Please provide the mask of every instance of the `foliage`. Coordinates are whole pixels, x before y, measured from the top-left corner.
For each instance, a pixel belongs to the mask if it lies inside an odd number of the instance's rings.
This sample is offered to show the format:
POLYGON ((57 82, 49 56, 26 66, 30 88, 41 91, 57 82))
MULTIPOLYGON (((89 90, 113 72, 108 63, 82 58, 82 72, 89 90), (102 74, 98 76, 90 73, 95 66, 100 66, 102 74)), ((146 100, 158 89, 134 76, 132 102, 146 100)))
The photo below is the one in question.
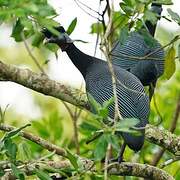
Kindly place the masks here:
MULTIPOLYGON (((45 109, 42 108, 43 113, 43 117, 32 121, 31 126, 28 130, 37 135, 49 141, 66 149, 66 157, 59 157, 53 153, 49 154, 46 150, 32 142, 25 140, 18 135, 27 125, 5 134, 3 132, 0 144, 0 158, 3 163, 11 165, 7 167, 17 178, 22 179, 28 178, 22 170, 23 165, 30 164, 34 162, 39 163, 43 158, 43 162, 50 160, 60 160, 69 159, 72 166, 67 169, 49 169, 43 170, 36 168, 30 177, 42 179, 52 179, 51 175, 55 173, 61 174, 64 177, 72 176, 81 179, 104 179, 102 173, 98 172, 93 174, 84 171, 79 156, 75 154, 76 148, 74 137, 71 132, 72 131, 67 122, 69 117, 58 110, 50 111, 52 104, 45 109)), ((89 101, 93 104, 93 108, 95 115, 83 113, 78 120, 78 128, 80 155, 87 158, 95 160, 97 168, 99 166, 99 162, 105 158, 108 144, 111 144, 113 148, 112 153, 116 158, 121 144, 121 139, 116 132, 128 132, 138 136, 138 132, 132 128, 140 121, 137 119, 130 119, 126 118, 115 123, 108 116, 108 108, 114 102, 114 98, 110 99, 101 106, 88 94, 89 101)), ((53 18, 58 15, 55 10, 48 4, 47 0, 8 0, 0 0, 0 23, 7 23, 13 26, 11 35, 17 43, 27 40, 35 47, 40 48, 44 46, 54 52, 57 52, 57 47, 52 45, 43 45, 44 36, 41 31, 44 27, 56 35, 59 33, 53 28, 59 25, 53 18)), ((156 93, 151 104, 152 111, 150 115, 151 123, 156 123, 160 117, 157 114, 157 108, 154 103, 157 102, 163 119, 162 126, 169 128, 174 111, 176 102, 180 87, 179 84, 180 79, 179 66, 179 62, 176 61, 177 57, 180 59, 180 46, 177 40, 170 44, 166 50, 165 67, 165 74, 159 82, 157 86, 156 93), (170 79, 168 82, 165 78, 170 79)), ((139 30, 142 28, 147 20, 153 23, 157 21, 158 16, 148 8, 152 1, 140 0, 123 0, 119 5, 119 11, 113 13, 112 22, 113 32, 107 39, 113 44, 118 38, 123 45, 130 31, 139 30)), ((128 161, 138 161, 142 163, 150 163, 155 153, 158 149, 155 145, 149 144, 146 142, 141 152, 135 155, 128 149, 125 153, 125 159, 128 161)), ((107 25, 101 21, 92 24, 90 33, 98 35, 102 40, 105 33, 107 25)), ((179 176, 179 163, 168 166, 171 168, 165 170, 177 177, 177 180, 179 176)), ((180 24, 180 18, 178 14, 170 9, 167 10, 171 18, 165 18, 180 24)), ((77 18, 74 18, 67 29, 69 36, 74 30, 77 23, 77 18)), ((147 43, 153 46, 151 39, 144 30, 142 33, 147 43)), ((172 0, 157 0, 156 3, 168 5, 172 4, 172 0)), ((6 123, 5 113, 0 108, 1 122, 6 123)), ((171 158, 170 153, 166 153, 160 160, 163 162, 171 158)), ((4 164, 0 164, 0 177, 5 173, 3 168, 4 164)), ((176 134, 180 134, 180 129, 177 124, 176 134)), ((19 119, 17 119, 15 124, 19 124, 19 119)), ((45 107, 44 102, 40 104, 45 107)), ((109 177, 115 179, 118 177, 109 177)), ((175 37, 169 37, 172 39, 175 37)))

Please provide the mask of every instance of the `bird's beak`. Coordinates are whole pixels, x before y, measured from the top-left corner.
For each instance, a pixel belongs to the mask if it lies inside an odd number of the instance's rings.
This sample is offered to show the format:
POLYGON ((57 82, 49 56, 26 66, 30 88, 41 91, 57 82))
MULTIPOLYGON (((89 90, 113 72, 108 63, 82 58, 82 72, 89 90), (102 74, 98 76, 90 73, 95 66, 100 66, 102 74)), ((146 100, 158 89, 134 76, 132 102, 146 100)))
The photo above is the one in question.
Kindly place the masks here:
POLYGON ((60 45, 63 44, 67 44, 75 42, 71 39, 69 37, 66 33, 63 33, 61 34, 57 37, 53 37, 53 36, 49 38, 46 38, 44 42, 45 44, 50 43, 55 43, 60 45))

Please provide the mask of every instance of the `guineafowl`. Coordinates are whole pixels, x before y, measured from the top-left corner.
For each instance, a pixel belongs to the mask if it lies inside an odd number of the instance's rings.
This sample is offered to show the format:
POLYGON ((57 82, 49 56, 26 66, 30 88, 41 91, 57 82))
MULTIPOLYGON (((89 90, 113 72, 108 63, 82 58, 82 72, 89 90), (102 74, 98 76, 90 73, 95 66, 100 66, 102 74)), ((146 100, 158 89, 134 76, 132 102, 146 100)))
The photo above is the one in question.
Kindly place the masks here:
MULTIPOLYGON (((48 43, 56 43, 60 47, 62 51, 65 51, 73 63, 81 73, 85 81, 87 95, 91 95, 98 103, 102 105, 106 101, 113 97, 113 91, 111 74, 108 67, 107 62, 97 58, 88 55, 79 50, 74 44, 73 42, 66 33, 63 27, 59 27, 55 29, 60 32, 60 36, 56 36, 47 30, 43 31, 48 43)), ((117 84, 117 90, 116 88, 117 93, 119 110, 123 118, 138 118, 139 122, 135 127, 144 127, 148 123, 149 109, 149 101, 148 97, 145 93, 144 88, 138 78, 131 73, 127 71, 119 66, 113 65, 114 72, 118 81, 117 84)), ((144 142, 144 128, 140 131, 142 132, 139 136, 135 136, 129 133, 123 132, 121 134, 125 142, 131 149, 135 151, 139 151, 142 147, 144 142)), ((109 117, 113 119, 114 117, 114 103, 109 106, 109 117)), ((93 113, 93 107, 92 110, 93 113)))
MULTIPOLYGON (((112 57, 112 63, 119 66, 124 69, 128 70, 129 71, 139 78, 143 85, 145 86, 149 85, 154 82, 163 74, 164 68, 164 52, 159 42, 153 38, 155 32, 156 26, 157 23, 153 24, 149 21, 145 22, 148 32, 149 30, 149 33, 142 29, 138 31, 131 32, 123 44, 119 41, 115 43, 111 53, 112 57)), ((162 9, 161 5, 154 3, 152 3, 151 9, 152 11, 160 16, 162 9)))

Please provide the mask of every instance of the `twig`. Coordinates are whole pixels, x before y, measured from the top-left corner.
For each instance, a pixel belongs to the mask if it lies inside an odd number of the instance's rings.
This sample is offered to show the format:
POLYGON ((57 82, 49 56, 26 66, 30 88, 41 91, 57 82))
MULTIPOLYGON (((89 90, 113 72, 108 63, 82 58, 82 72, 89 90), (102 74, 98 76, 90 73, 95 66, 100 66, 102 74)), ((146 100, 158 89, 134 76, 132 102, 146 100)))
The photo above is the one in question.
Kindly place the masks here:
POLYGON ((9 106, 9 105, 8 103, 3 111, 1 107, 0 108, 0 123, 4 123, 5 121, 5 115, 7 110, 9 106))
MULTIPOLYGON (((19 133, 20 135, 21 136, 37 144, 38 144, 49 151, 51 152, 55 151, 54 152, 57 154, 65 157, 66 153, 67 152, 63 149, 53 144, 52 144, 46 140, 43 139, 30 133, 23 131, 22 131, 19 133)), ((3 124, 0 124, 0 130, 7 132, 17 129, 15 127, 3 124)))
POLYGON ((76 149, 76 152, 79 156, 80 152, 80 147, 79 143, 78 130, 77 121, 80 116, 80 115, 82 111, 82 109, 77 110, 79 109, 76 107, 75 108, 75 109, 73 121, 74 133, 74 137, 76 149))
POLYGON ((23 34, 22 33, 22 38, 26 49, 29 55, 32 59, 36 65, 43 74, 47 74, 45 72, 38 62, 38 61, 32 53, 27 43, 23 34))
POLYGON ((111 144, 108 144, 106 152, 105 161, 104 168, 105 166, 104 171, 104 180, 108 180, 108 167, 107 169, 108 165, 111 152, 111 144))
MULTIPOLYGON (((78 136, 78 132, 77 121, 80 115, 81 115, 82 109, 77 110, 79 109, 76 107, 75 106, 74 113, 72 110, 68 105, 66 102, 62 101, 62 102, 66 108, 67 110, 68 111, 73 123, 74 137, 73 135, 76 149, 76 154, 80 155, 78 154, 80 154, 80 150, 78 136)), ((82 94, 79 94, 79 99, 81 99, 82 94)), ((80 90, 82 90, 82 86, 81 84, 80 90)))
POLYGON ((160 168, 163 168, 175 162, 180 160, 180 157, 175 157, 171 159, 170 159, 165 162, 161 164, 160 163, 160 168))
POLYGON ((106 57, 108 66, 109 68, 109 72, 110 70, 112 80, 113 92, 114 97, 115 101, 115 112, 114 117, 115 121, 118 119, 122 119, 122 117, 119 110, 118 101, 117 93, 116 89, 118 88, 116 86, 117 84, 115 76, 116 77, 110 58, 109 55, 109 51, 111 48, 111 46, 108 41, 107 36, 108 38, 110 31, 111 33, 112 23, 112 12, 111 10, 111 14, 109 18, 109 22, 107 27, 106 30, 103 40, 103 44, 104 44, 105 49, 104 51, 102 47, 102 49, 106 57))
MULTIPOLYGON (((104 24, 104 33, 103 44, 105 48, 105 50, 104 51, 102 47, 102 49, 106 57, 107 61, 107 62, 111 76, 112 81, 112 85, 114 98, 114 105, 115 103, 114 112, 114 126, 118 119, 122 119, 122 116, 121 116, 118 104, 117 87, 115 75, 115 73, 110 59, 109 52, 111 48, 111 41, 108 41, 108 38, 110 33, 112 29, 112 19, 113 13, 112 15, 113 9, 113 0, 112 3, 112 11, 110 8, 109 0, 106 0, 106 6, 104 11, 103 12, 102 17, 104 24), (104 14, 105 16, 106 11, 108 11, 109 22, 108 23, 107 27, 106 27, 104 19, 104 14)), ((104 179, 105 180, 109 179, 108 178, 108 173, 107 168, 106 168, 108 164, 111 151, 111 146, 109 143, 106 151, 105 162, 104 179)))
POLYGON ((153 98, 154 106, 158 116, 159 116, 160 119, 158 123, 156 123, 156 126, 160 125, 163 121, 162 115, 161 114, 158 108, 156 100, 156 96, 154 92, 153 98))
POLYGON ((86 11, 85 9, 81 7, 77 1, 78 0, 74 0, 74 1, 81 10, 91 17, 97 19, 98 21, 102 21, 97 17, 95 16, 86 11))
POLYGON ((84 3, 79 0, 73 0, 79 3, 91 11, 92 11, 97 14, 99 15, 101 14, 97 11, 93 9, 84 3))
MULTIPOLYGON (((60 169, 67 168, 71 167, 71 163, 70 165, 69 161, 44 161, 40 162, 34 161, 36 162, 30 162, 20 166, 17 166, 17 168, 21 170, 23 172, 28 176, 30 176, 34 174, 35 174, 36 170, 39 169, 43 171, 48 171, 54 173, 55 170, 57 170, 58 173, 60 169), (52 167, 53 169, 54 171, 52 171, 52 167)), ((18 178, 15 176, 9 166, 9 169, 4 169, 5 173, 5 174, 2 178, 1 176, 1 180, 14 180, 18 178)))
MULTIPOLYGON (((94 56, 96 55, 97 48, 99 40, 99 33, 97 33, 96 42, 95 43, 94 56)), ((98 12, 100 12, 101 2, 101 0, 99 0, 99 3, 98 12)), ((99 21, 97 21, 98 25, 98 30, 100 28, 99 23, 99 21)))
POLYGON ((73 135, 76 149, 76 154, 78 154, 79 156, 80 152, 78 137, 78 132, 77 123, 77 119, 79 118, 81 110, 80 109, 78 113, 77 111, 77 107, 75 107, 75 111, 73 114, 73 112, 69 106, 68 106, 66 102, 62 101, 62 102, 66 108, 72 120, 73 124, 74 136, 73 135))

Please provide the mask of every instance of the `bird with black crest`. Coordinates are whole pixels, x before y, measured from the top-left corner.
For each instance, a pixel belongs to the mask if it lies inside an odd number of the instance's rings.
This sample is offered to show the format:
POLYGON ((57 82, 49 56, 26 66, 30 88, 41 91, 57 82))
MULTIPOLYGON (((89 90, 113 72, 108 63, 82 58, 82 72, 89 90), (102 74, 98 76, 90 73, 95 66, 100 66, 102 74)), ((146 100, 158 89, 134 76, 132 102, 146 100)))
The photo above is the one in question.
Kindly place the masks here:
MULTIPOLYGON (((80 72, 85 80, 86 89, 87 97, 92 96, 98 103, 102 105, 106 101, 113 97, 113 88, 111 74, 108 67, 107 62, 101 59, 88 55, 84 53, 76 47, 73 41, 67 34, 62 26, 54 28, 59 32, 59 36, 56 36, 46 29, 43 30, 47 43, 54 43, 58 45, 62 51, 65 51, 73 63, 80 72)), ((135 125, 140 132, 137 136, 127 132, 120 133, 124 140, 124 142, 121 148, 119 159, 121 163, 124 150, 127 145, 136 152, 142 148, 144 141, 144 128, 148 122, 149 112, 149 101, 148 97, 145 93, 144 87, 138 78, 131 73, 120 67, 113 64, 113 67, 117 81, 117 101, 120 113, 123 119, 127 118, 135 118, 140 121, 135 125)), ((108 116, 112 119, 114 118, 115 108, 115 103, 112 103, 108 109, 109 113, 108 116)), ((90 103, 92 113, 95 113, 90 103)))

